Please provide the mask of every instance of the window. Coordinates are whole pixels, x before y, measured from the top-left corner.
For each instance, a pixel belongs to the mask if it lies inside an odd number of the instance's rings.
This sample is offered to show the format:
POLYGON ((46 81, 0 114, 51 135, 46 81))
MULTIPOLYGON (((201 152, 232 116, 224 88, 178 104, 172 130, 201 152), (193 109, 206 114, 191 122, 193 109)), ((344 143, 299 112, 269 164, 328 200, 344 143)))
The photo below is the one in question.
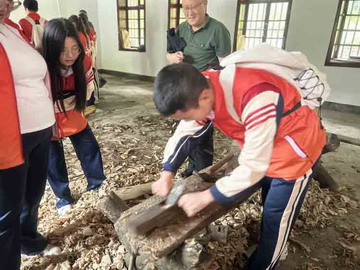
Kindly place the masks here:
POLYGON ((180 24, 186 20, 183 12, 182 5, 182 0, 169 0, 169 17, 168 28, 177 28, 179 24, 180 24))
POLYGON ((235 31, 234 50, 245 49, 251 48, 263 42, 265 42, 269 44, 283 49, 285 46, 289 20, 291 7, 291 0, 238 0, 237 14, 235 31))
POLYGON ((117 0, 118 8, 118 17, 119 39, 119 50, 145 51, 145 0, 117 0))
POLYGON ((326 60, 326 65, 342 66, 353 67, 360 67, 360 0, 340 0, 334 26, 329 48, 326 60))

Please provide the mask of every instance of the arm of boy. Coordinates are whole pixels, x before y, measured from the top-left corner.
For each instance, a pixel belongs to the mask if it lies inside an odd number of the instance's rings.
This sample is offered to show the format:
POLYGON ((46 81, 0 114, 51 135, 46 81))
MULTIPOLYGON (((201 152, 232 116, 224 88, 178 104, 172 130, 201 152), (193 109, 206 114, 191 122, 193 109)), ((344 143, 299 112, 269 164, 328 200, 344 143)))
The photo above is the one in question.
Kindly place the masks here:
POLYGON ((189 193, 182 196, 179 201, 179 205, 189 217, 194 215, 202 210, 212 202, 215 201, 222 205, 229 204, 233 202, 244 192, 259 182, 265 175, 270 164, 274 140, 277 128, 277 105, 279 98, 279 94, 272 91, 265 91, 251 99, 245 107, 241 119, 245 126, 245 143, 243 148, 239 157, 239 165, 231 174, 219 179, 214 186, 207 190, 202 192, 189 193))
POLYGON ((152 190, 154 194, 161 196, 167 196, 171 189, 173 185, 175 175, 177 171, 180 167, 185 161, 189 155, 191 151, 197 143, 197 139, 206 133, 206 132, 212 125, 211 121, 206 122, 204 126, 202 120, 200 123, 196 121, 189 121, 181 120, 173 135, 169 140, 165 148, 164 154, 163 165, 163 170, 160 175, 160 178, 152 186, 152 190))

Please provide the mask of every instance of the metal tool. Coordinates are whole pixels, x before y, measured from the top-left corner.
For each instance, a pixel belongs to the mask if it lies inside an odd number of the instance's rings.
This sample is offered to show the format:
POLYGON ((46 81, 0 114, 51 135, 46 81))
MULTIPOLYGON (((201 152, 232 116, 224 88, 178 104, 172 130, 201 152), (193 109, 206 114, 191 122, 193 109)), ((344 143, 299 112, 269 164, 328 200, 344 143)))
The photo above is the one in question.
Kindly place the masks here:
POLYGON ((170 192, 164 204, 167 205, 172 205, 176 204, 183 193, 183 192, 185 188, 185 181, 179 180, 173 187, 170 192))

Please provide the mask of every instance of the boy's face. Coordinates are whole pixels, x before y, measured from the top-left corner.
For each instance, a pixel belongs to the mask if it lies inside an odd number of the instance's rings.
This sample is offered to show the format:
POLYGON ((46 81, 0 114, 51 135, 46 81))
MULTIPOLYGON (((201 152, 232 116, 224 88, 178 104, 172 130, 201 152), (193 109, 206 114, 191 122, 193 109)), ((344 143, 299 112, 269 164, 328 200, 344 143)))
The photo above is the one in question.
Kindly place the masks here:
POLYGON ((177 110, 175 114, 174 114, 170 117, 180 120, 191 120, 200 121, 205 120, 213 109, 214 104, 214 100, 213 91, 210 89, 204 89, 201 93, 199 97, 199 103, 197 108, 192 108, 186 111, 177 110))

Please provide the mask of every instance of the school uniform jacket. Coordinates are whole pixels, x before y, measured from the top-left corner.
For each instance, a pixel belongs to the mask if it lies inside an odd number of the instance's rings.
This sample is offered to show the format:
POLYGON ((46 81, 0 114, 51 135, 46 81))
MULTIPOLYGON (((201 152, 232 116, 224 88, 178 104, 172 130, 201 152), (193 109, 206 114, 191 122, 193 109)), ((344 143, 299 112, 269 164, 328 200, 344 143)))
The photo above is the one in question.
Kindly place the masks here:
POLYGON ((14 84, 10 64, 5 50, 0 42, 0 64, 1 68, 0 85, 0 101, 1 99, 0 114, 0 169, 7 169, 21 165, 24 161, 22 151, 22 146, 20 128, 14 84))
MULTIPOLYGON (((25 35, 30 42, 32 39, 32 31, 33 25, 25 18, 24 18, 19 21, 19 25, 20 25, 25 35)), ((47 21, 41 17, 38 13, 34 12, 29 12, 28 15, 29 18, 36 22, 42 20, 43 20, 45 24, 47 21)))
POLYGON ((189 152, 196 143, 196 138, 202 136, 211 125, 215 125, 219 129, 227 136, 236 140, 242 149, 239 159, 239 166, 229 175, 219 179, 211 189, 212 194, 219 203, 226 204, 235 196, 257 184, 264 176, 292 180, 299 178, 309 171, 321 154, 325 141, 325 133, 315 111, 306 106, 302 106, 291 113, 283 117, 283 114, 294 108, 301 101, 301 96, 294 86, 284 79, 265 70, 237 67, 233 87, 230 91, 226 92, 220 81, 220 71, 208 71, 203 73, 210 81, 215 97, 215 106, 213 114, 208 117, 212 120, 203 127, 194 121, 182 121, 166 146, 163 164, 165 170, 176 172, 187 157, 189 152), (234 119, 232 111, 237 115, 239 119, 234 119))
MULTIPOLYGON (((71 68, 66 72, 64 72, 62 78, 62 82, 64 94, 64 101, 65 109, 66 113, 62 111, 58 99, 55 98, 54 103, 56 123, 57 123, 57 128, 58 134, 52 139, 58 139, 76 134, 82 131, 88 124, 84 113, 79 111, 75 110, 75 77, 71 68)), ((92 70, 91 61, 87 56, 85 56, 84 65, 84 69, 86 73, 87 93, 86 100, 90 99, 91 94, 94 90, 94 75, 92 70)))
MULTIPOLYGON (((24 161, 22 150, 21 132, 16 99, 15 87, 10 63, 5 50, 0 42, 0 65, 1 69, 0 84, 0 101, 1 99, 0 114, 0 169, 7 169, 21 165, 24 161)), ((10 26, 16 29, 25 40, 27 40, 23 33, 17 24, 6 18, 5 23, 10 26)), ((49 90, 50 95, 51 93, 49 76, 47 75, 45 79, 45 84, 49 90)), ((28 46, 31 46, 30 42, 28 46)))

